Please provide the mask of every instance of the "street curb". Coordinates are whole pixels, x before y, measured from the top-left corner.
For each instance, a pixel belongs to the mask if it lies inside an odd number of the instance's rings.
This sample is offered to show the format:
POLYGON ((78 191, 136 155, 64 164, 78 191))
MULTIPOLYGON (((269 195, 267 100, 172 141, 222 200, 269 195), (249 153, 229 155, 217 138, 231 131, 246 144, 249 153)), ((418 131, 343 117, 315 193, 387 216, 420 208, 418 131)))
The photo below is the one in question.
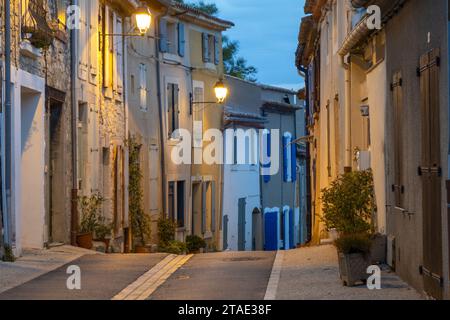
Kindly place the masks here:
POLYGON ((281 274, 282 265, 284 257, 284 251, 278 251, 275 259, 270 277, 267 288, 264 300, 275 300, 276 298, 278 287, 279 282, 281 274))

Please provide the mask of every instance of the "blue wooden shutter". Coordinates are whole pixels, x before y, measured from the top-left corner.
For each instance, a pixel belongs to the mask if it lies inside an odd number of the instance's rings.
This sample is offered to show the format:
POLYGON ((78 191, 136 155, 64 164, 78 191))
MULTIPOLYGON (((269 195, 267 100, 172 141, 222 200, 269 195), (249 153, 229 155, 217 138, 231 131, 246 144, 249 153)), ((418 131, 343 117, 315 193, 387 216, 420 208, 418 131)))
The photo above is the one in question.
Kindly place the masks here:
POLYGON ((185 53, 185 27, 183 23, 178 23, 178 52, 179 56, 184 57, 185 53))
POLYGON ((203 62, 210 62, 209 59, 209 37, 207 33, 202 33, 202 48, 203 62))
MULTIPOLYGON (((267 141, 266 143, 267 150, 262 151, 265 152, 270 159, 271 155, 271 133, 270 131, 266 133, 265 133, 267 141)), ((270 174, 266 174, 268 175, 264 175, 264 182, 267 183, 270 181, 270 174)), ((271 163, 267 163, 269 164, 263 164, 263 167, 266 168, 270 169, 271 165, 271 163)))
POLYGON ((285 135, 283 135, 283 178, 284 182, 288 182, 288 161, 290 161, 290 159, 288 157, 288 137, 285 135))
POLYGON ((159 43, 160 51, 163 52, 168 52, 168 46, 167 27, 167 21, 163 19, 161 19, 159 25, 159 43))
POLYGON ((214 61, 215 65, 218 65, 220 61, 220 49, 219 38, 216 36, 214 36, 214 61))
POLYGON ((292 182, 296 182, 297 178, 297 156, 296 158, 297 152, 297 145, 296 143, 292 143, 292 138, 290 142, 291 144, 291 172, 292 170, 291 178, 292 182))

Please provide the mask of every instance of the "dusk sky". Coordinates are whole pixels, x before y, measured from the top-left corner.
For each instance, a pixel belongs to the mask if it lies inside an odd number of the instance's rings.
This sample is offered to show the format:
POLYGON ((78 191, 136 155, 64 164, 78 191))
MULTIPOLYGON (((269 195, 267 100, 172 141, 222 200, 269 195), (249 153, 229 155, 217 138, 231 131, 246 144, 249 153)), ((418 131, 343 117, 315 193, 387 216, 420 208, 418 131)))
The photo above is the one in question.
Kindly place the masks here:
POLYGON ((279 0, 275 1, 267 0, 212 0, 204 2, 213 2, 217 4, 220 10, 219 17, 234 22, 236 26, 225 33, 232 39, 240 42, 240 55, 247 59, 248 63, 254 66, 258 69, 257 80, 261 83, 286 87, 292 89, 299 89, 302 85, 303 81, 297 72, 294 61, 300 21, 303 14, 304 0, 279 0))

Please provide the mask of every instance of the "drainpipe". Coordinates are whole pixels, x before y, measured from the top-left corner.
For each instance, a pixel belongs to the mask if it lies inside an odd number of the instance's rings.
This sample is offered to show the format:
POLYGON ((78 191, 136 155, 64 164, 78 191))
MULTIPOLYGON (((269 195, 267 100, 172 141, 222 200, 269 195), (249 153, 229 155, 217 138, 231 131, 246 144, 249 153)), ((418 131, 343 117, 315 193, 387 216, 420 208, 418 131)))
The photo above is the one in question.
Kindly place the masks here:
POLYGON ((158 102, 158 109, 160 132, 160 152, 161 156, 160 160, 161 172, 162 194, 163 214, 167 213, 166 212, 166 181, 165 158, 165 140, 164 127, 163 106, 162 102, 161 73, 160 53, 159 38, 159 24, 160 20, 168 14, 169 9, 166 8, 165 12, 157 16, 155 20, 155 33, 156 37, 155 42, 156 71, 157 90, 158 102))
POLYGON ((12 119, 11 80, 11 14, 10 1, 8 0, 4 0, 5 12, 5 80, 5 107, 3 111, 4 112, 5 136, 4 162, 5 166, 5 184, 2 190, 3 208, 3 234, 4 246, 10 248, 12 247, 11 230, 12 210, 11 206, 12 184, 12 171, 11 173, 12 165, 12 119))
POLYGON ((341 65, 345 70, 345 158, 344 167, 345 165, 344 172, 351 171, 352 167, 352 161, 351 138, 351 71, 350 64, 345 61, 346 56, 341 56, 341 65))
MULTIPOLYGON (((311 160, 310 143, 311 142, 307 141, 306 154, 306 210, 307 210, 306 214, 307 234, 306 241, 307 243, 311 242, 312 238, 312 223, 313 219, 312 212, 312 193, 311 186, 312 188, 311 179, 311 160)), ((305 97, 306 95, 305 104, 305 117, 306 115, 305 124, 305 133, 308 137, 310 134, 308 126, 310 112, 309 85, 308 69, 300 67, 300 72, 302 72, 304 76, 305 82, 305 97)))
MULTIPOLYGON (((77 109, 78 105, 77 90, 77 63, 76 40, 76 31, 73 27, 70 31, 70 40, 71 62, 71 94, 72 116, 71 130, 72 136, 72 181, 71 204, 71 222, 70 231, 71 229, 70 237, 71 245, 76 246, 76 238, 78 231, 78 183, 77 160, 77 109)), ((77 5, 77 0, 72 0, 71 5, 77 5)))

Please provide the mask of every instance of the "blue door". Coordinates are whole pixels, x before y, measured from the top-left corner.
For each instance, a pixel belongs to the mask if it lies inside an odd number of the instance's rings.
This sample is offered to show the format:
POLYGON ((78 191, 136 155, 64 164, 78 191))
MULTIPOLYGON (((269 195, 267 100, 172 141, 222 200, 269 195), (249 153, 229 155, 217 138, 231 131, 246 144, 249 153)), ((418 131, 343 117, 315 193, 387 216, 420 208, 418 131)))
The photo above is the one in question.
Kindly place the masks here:
POLYGON ((267 212, 265 215, 265 228, 264 226, 265 232, 265 245, 264 247, 266 251, 274 251, 278 250, 278 213, 276 212, 267 212))

